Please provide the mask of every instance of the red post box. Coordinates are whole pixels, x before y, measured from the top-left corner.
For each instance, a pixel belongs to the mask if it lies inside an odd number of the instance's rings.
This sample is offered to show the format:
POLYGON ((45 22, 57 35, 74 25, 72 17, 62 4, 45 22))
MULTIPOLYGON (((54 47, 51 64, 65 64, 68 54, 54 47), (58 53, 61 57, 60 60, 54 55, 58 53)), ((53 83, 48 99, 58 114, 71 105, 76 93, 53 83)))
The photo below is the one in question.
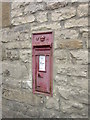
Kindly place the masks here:
POLYGON ((33 77, 32 75, 33 79, 33 93, 43 93, 47 95, 51 95, 52 97, 53 85, 52 75, 53 67, 53 58, 52 60, 53 56, 53 33, 51 32, 47 32, 43 33, 33 33, 32 36, 32 67, 33 77))

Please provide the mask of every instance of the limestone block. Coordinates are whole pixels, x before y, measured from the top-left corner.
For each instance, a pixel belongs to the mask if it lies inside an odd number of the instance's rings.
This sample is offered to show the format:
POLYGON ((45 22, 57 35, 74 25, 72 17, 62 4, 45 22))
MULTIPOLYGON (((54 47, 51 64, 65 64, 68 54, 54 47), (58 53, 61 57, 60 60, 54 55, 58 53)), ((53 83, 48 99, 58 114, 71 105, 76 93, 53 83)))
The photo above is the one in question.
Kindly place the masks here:
POLYGON ((77 9, 77 12, 78 16, 82 17, 83 16, 87 16, 88 14, 88 4, 80 4, 77 9))
POLYGON ((51 16, 53 21, 65 20, 66 19, 71 18, 76 15, 76 9, 72 7, 68 7, 70 8, 65 8, 58 10, 53 11, 51 16))
POLYGON ((10 108, 3 105, 2 108, 2 117, 5 118, 13 118, 16 114, 16 112, 11 110, 10 109, 10 108))
POLYGON ((83 45, 81 40, 67 40, 69 41, 64 41, 59 43, 58 45, 60 45, 58 47, 62 49, 67 49, 65 48, 72 49, 79 49, 83 48, 83 45))
POLYGON ((23 113, 21 114, 26 114, 27 108, 27 106, 25 104, 15 101, 8 100, 3 98, 2 105, 10 109, 11 110, 16 112, 16 116, 13 116, 18 118, 18 112, 23 113))
POLYGON ((80 113, 83 113, 78 111, 82 110, 84 107, 81 103, 80 103, 74 100, 66 101, 65 102, 62 98, 61 103, 61 110, 64 114, 67 113, 69 114, 76 113, 80 112, 79 113, 81 117, 82 115, 80 113), (76 107, 77 108, 74 108, 74 104, 76 107), (75 112, 75 109, 77 109, 77 111, 75 112))
POLYGON ((4 44, 5 48, 10 49, 12 49, 23 48, 21 49, 26 48, 31 48, 31 42, 29 41, 16 41, 12 42, 9 42, 4 44))
POLYGON ((53 108, 57 110, 59 110, 59 105, 58 101, 54 98, 51 98, 47 100, 46 104, 46 108, 53 108))
POLYGON ((81 18, 79 19, 73 19, 67 20, 65 24, 65 28, 80 27, 83 26, 83 27, 86 26, 88 26, 88 18, 81 18))
POLYGON ((73 58, 76 59, 76 63, 79 64, 88 64, 88 51, 86 50, 80 50, 78 51, 72 51, 70 52, 71 56, 71 61, 73 58))
POLYGON ((67 65, 65 64, 60 64, 60 62, 57 66, 57 70, 56 70, 58 74, 65 74, 63 75, 67 74, 67 65))
POLYGON ((37 4, 33 2, 31 3, 25 7, 24 12, 24 14, 31 13, 35 13, 35 12, 40 10, 44 10, 45 5, 43 3, 39 3, 37 4))
MULTIPOLYGON (((18 27, 10 28, 6 28, 2 29, 2 37, 1 41, 5 43, 13 41, 21 41, 21 40, 25 41, 30 39, 29 32, 29 28, 26 26, 16 26, 18 27)), ((29 25, 28 24, 28 26, 29 26, 29 25)))
POLYGON ((53 54, 55 63, 56 64, 62 63, 62 64, 66 62, 67 62, 67 52, 64 50, 62 50, 58 49, 60 50, 55 50, 53 54))
POLYGON ((60 23, 56 22, 52 22, 54 23, 46 24, 45 23, 37 26, 31 26, 31 31, 44 30, 48 30, 46 29, 50 30, 54 30, 59 29, 61 28, 60 23))
POLYGON ((31 49, 27 50, 20 50, 20 59, 24 62, 29 62, 30 64, 31 60, 32 53, 31 49))
POLYGON ((30 116, 28 117, 32 117, 36 118, 40 116, 40 113, 38 109, 39 108, 35 108, 30 106, 26 113, 26 115, 30 116))
POLYGON ((87 27, 83 27, 85 28, 80 28, 80 31, 81 33, 90 31, 90 29, 87 27))
POLYGON ((70 75, 79 76, 83 77, 87 77, 88 72, 88 68, 87 65, 73 65, 75 66, 71 65, 68 65, 67 70, 67 74, 70 75))
POLYGON ((11 7, 12 11, 14 9, 20 8, 20 6, 22 6, 26 3, 22 2, 13 2, 11 3, 11 7))
POLYGON ((22 111, 18 112, 17 112, 15 116, 15 117, 20 118, 28 118, 30 117, 22 113, 22 111))
POLYGON ((1 41, 5 43, 11 41, 13 41, 13 39, 15 36, 14 31, 13 33, 13 29, 8 28, 4 28, 3 30, 2 28, 2 40, 1 41))
POLYGON ((6 59, 13 60, 19 60, 19 51, 17 50, 6 50, 6 59))
POLYGON ((24 15, 23 14, 23 9, 21 8, 17 9, 15 9, 11 11, 11 18, 15 18, 16 17, 24 15))
POLYGON ((13 63, 7 62, 3 62, 2 68, 4 76, 9 76, 15 79, 21 79, 19 78, 23 79, 21 78, 25 79, 23 78, 28 78, 27 68, 26 68, 24 64, 23 65, 19 63, 21 62, 11 62, 13 63))
POLYGON ((41 23, 44 22, 48 21, 47 20, 47 12, 39 12, 36 17, 37 21, 41 23))
POLYGON ((69 85, 70 83, 70 86, 80 88, 82 88, 82 90, 88 90, 88 79, 84 78, 83 78, 72 76, 73 77, 68 77, 67 80, 69 85))
POLYGON ((70 98, 72 94, 72 90, 70 86, 66 86, 62 85, 63 86, 58 86, 58 91, 61 97, 65 100, 69 100, 69 98, 70 98))
POLYGON ((21 81, 23 80, 19 79, 10 77, 3 77, 3 82, 2 80, 3 86, 7 86, 10 87, 14 89, 15 87, 15 89, 20 88, 21 88, 21 81))
POLYGON ((65 75, 61 75, 57 74, 55 77, 55 80, 58 85, 67 85, 68 81, 67 80, 67 76, 65 75))
POLYGON ((12 89, 4 89, 3 92, 3 96, 2 94, 3 98, 5 98, 10 100, 14 100, 18 102, 23 102, 23 103, 35 106, 39 106, 43 104, 43 98, 42 98, 31 93, 29 92, 31 91, 22 90, 22 91, 19 89, 16 90, 12 89))
POLYGON ((88 36, 90 39, 89 34, 88 32, 83 32, 82 37, 88 39, 88 36))
POLYGON ((46 118, 47 115, 47 118, 59 118, 61 114, 59 114, 61 113, 55 110, 43 108, 43 109, 40 110, 40 118, 46 118))
POLYGON ((55 37, 56 41, 59 40, 57 41, 64 39, 77 39, 78 37, 78 32, 76 30, 72 30, 66 29, 64 30, 56 30, 55 33, 55 37))
POLYGON ((31 77, 31 81, 30 79, 26 80, 22 80, 21 83, 21 88, 26 89, 32 89, 32 75, 31 77))
POLYGON ((55 1, 57 2, 53 1, 49 1, 51 2, 47 2, 47 4, 46 9, 51 10, 57 9, 60 8, 64 7, 68 4, 65 2, 61 2, 55 1))
POLYGON ((26 16, 28 15, 16 18, 13 18, 12 20, 12 24, 15 25, 23 24, 27 23, 32 22, 36 19, 35 18, 33 15, 26 16))

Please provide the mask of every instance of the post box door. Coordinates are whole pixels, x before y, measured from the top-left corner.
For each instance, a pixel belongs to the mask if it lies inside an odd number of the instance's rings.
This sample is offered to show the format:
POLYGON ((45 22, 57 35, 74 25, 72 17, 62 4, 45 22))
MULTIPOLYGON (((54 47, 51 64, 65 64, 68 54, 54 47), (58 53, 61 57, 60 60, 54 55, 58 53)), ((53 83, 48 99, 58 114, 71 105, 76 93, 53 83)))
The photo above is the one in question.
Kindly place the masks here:
POLYGON ((43 51, 38 52, 40 51, 36 52, 35 59, 35 65, 36 69, 35 67, 36 72, 35 70, 36 76, 35 75, 36 79, 35 77, 36 80, 36 84, 35 85, 36 91, 40 92, 49 93, 50 93, 50 70, 51 72, 50 65, 50 57, 51 59, 50 55, 50 51, 45 50, 47 51, 43 50, 43 51))

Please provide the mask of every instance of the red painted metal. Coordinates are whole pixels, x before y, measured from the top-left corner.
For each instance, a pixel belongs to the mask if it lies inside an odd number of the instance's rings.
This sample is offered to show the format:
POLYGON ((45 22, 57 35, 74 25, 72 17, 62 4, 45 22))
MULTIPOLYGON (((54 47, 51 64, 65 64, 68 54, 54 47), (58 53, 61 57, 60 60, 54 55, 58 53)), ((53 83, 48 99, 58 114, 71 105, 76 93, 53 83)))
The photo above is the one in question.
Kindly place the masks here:
POLYGON ((33 79, 33 93, 38 93, 42 94, 51 95, 52 97, 53 93, 53 80, 52 75, 53 77, 52 73, 53 69, 53 58, 52 60, 53 56, 53 33, 51 32, 46 32, 44 33, 36 33, 32 34, 32 67, 33 77, 32 75, 33 79))

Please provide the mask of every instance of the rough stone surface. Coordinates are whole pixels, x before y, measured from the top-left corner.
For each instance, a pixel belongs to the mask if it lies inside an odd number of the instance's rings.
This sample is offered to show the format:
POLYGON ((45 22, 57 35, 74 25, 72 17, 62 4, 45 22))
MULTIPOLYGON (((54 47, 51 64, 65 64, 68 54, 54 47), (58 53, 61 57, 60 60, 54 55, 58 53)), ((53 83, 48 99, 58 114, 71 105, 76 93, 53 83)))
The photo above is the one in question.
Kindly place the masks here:
POLYGON ((24 78, 28 77, 27 69, 26 66, 21 64, 22 63, 16 62, 11 63, 9 62, 3 62, 2 68, 3 66, 3 72, 4 76, 9 76, 13 78, 20 79, 20 78, 24 78))
POLYGON ((88 14, 88 4, 83 4, 79 5, 79 6, 77 10, 77 12, 78 16, 82 17, 83 16, 87 16, 88 14))
POLYGON ((83 46, 82 41, 78 40, 69 40, 71 41, 66 41, 62 42, 59 44, 59 48, 64 49, 68 48, 69 49, 79 49, 83 48, 83 46))
POLYGON ((53 11, 52 14, 52 20, 55 21, 63 20, 71 18, 76 15, 76 9, 74 8, 70 8, 69 6, 69 8, 57 10, 58 11, 53 11))
POLYGON ((15 25, 23 24, 27 23, 32 22, 36 19, 35 18, 33 15, 28 15, 30 16, 25 16, 12 19, 12 24, 15 25))
POLYGON ((32 31, 43 30, 41 31, 46 30, 51 30, 60 29, 61 28, 60 23, 56 22, 48 24, 47 23, 45 24, 46 23, 36 26, 32 26, 31 29, 32 31))
POLYGON ((2 37, 0 45, 0 60, 1 60, 0 65, 0 80, 2 79, 2 90, 2 114, 3 118, 60 118, 87 118, 88 116, 88 63, 90 63, 90 60, 88 60, 88 33, 90 30, 88 27, 87 3, 78 3, 73 2, 73 3, 53 1, 54 2, 43 2, 42 0, 38 0, 38 2, 32 0, 29 2, 15 2, 15 1, 11 3, 11 26, 4 28, 0 32, 2 33, 2 37), (53 31, 54 38, 53 49, 53 97, 45 95, 39 94, 33 94, 33 90, 32 83, 33 85, 32 70, 32 32, 41 32, 45 32, 49 31, 53 31))
POLYGON ((76 63, 79 64, 88 64, 88 51, 84 51, 80 50, 81 51, 72 51, 70 52, 71 56, 71 59, 74 59, 72 58, 76 59, 76 63), (84 54, 84 55, 83 56, 83 54, 84 54))
POLYGON ((31 3, 30 3, 26 6, 24 10, 24 14, 31 13, 29 12, 34 13, 38 11, 43 10, 44 10, 45 4, 41 3, 37 3, 39 4, 33 2, 31 3))
POLYGON ((41 22, 46 22, 47 20, 47 12, 40 12, 38 13, 36 18, 38 22, 43 23, 41 22))
POLYGON ((73 19, 67 20, 65 24, 65 28, 80 27, 83 26, 88 26, 88 19, 86 18, 82 18, 78 19, 73 19))
POLYGON ((52 99, 47 100, 46 104, 46 108, 53 108, 57 110, 59 109, 59 105, 58 101, 54 98, 50 98, 52 99))

